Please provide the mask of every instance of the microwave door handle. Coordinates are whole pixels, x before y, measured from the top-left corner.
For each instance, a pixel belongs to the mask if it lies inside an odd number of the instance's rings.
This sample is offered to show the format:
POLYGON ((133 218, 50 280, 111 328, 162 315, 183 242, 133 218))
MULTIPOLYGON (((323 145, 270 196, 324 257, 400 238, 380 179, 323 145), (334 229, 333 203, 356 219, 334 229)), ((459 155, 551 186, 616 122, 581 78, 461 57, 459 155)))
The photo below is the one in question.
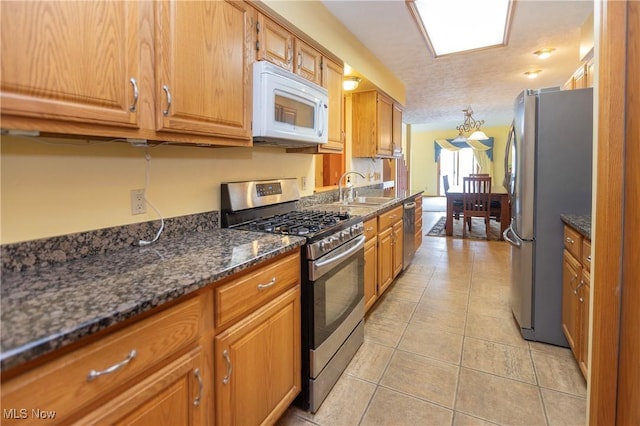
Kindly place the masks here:
POLYGON ((325 131, 324 124, 326 120, 325 119, 325 109, 327 109, 327 105, 322 103, 322 101, 318 101, 319 117, 321 126, 319 130, 318 131, 318 136, 321 137, 323 136, 325 131))

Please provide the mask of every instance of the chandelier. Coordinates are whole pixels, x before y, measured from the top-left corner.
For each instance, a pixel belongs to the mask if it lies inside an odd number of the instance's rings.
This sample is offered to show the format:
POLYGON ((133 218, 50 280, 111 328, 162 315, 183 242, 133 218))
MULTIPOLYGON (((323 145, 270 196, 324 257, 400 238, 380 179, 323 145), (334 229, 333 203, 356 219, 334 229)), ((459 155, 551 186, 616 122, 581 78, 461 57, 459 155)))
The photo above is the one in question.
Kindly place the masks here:
POLYGON ((465 118, 463 123, 455 128, 459 131, 459 135, 456 138, 456 140, 466 139, 471 140, 481 140, 488 139, 487 135, 481 131, 481 126, 486 122, 483 120, 477 120, 473 118, 473 109, 469 106, 468 108, 463 110, 465 118), (464 133, 472 132, 470 136, 465 138, 464 133))

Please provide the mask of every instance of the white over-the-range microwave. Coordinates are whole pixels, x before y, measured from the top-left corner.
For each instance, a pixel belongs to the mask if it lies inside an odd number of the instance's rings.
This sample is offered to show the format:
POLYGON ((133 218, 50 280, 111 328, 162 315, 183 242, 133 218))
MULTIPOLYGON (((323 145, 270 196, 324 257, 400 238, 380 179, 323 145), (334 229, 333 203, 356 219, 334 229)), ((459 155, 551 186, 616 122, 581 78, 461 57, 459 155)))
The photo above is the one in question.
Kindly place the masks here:
POLYGON ((324 144, 328 142, 328 90, 304 78, 266 61, 256 61, 253 66, 253 139, 255 143, 259 143, 291 147, 324 144))

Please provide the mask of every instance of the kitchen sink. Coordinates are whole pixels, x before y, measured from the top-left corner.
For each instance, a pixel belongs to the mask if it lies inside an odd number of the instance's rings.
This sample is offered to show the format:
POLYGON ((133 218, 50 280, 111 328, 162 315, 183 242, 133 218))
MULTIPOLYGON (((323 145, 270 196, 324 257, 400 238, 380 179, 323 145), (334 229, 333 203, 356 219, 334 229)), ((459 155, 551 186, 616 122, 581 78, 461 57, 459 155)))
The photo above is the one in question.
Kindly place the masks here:
POLYGON ((363 206, 378 206, 392 201, 396 198, 390 197, 357 197, 352 201, 335 202, 334 204, 344 205, 363 206))

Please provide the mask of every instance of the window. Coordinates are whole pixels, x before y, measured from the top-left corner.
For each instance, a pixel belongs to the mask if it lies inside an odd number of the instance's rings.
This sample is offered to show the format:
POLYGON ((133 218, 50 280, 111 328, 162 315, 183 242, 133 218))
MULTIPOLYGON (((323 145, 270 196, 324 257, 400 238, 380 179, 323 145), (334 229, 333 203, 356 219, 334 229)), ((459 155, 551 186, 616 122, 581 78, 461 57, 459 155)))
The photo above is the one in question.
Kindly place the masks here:
POLYGON ((439 171, 438 179, 439 183, 439 195, 444 195, 445 193, 442 180, 442 176, 447 175, 449 176, 449 183, 451 187, 460 186, 462 185, 462 177, 476 172, 478 168, 472 148, 464 148, 457 151, 449 151, 444 149, 440 152, 438 169, 439 171))

